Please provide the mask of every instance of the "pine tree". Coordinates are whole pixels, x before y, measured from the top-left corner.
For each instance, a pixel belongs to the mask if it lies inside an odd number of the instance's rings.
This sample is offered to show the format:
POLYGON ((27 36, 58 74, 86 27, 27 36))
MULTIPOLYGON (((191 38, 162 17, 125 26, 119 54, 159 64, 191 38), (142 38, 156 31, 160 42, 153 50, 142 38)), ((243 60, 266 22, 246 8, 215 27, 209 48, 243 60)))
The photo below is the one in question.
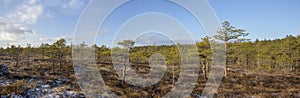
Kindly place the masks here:
POLYGON ((18 67, 19 63, 20 59, 21 61, 20 55, 21 57, 21 53, 23 48, 19 45, 17 47, 14 45, 12 45, 9 49, 9 53, 10 53, 14 61, 16 62, 15 67, 18 67))
MULTIPOLYGON (((243 38, 241 38, 246 36, 250 33, 245 33, 245 30, 241 29, 236 29, 236 27, 232 26, 231 25, 228 21, 224 21, 222 24, 222 25, 216 35, 212 37, 214 37, 216 39, 224 41, 226 45, 231 41, 243 41, 247 39, 243 38)), ((224 75, 226 78, 226 72, 227 74, 226 69, 227 69, 225 66, 224 72, 225 70, 225 75, 224 75)), ((228 63, 229 62, 226 62, 226 66, 228 63)))
MULTIPOLYGON (((124 40, 119 42, 118 41, 118 45, 121 45, 125 50, 126 51, 130 51, 130 50, 133 46, 135 42, 131 40, 124 40)), ((123 74, 122 78, 124 82, 126 78, 126 72, 125 74, 127 66, 126 64, 126 60, 128 60, 130 59, 128 54, 124 54, 123 67, 124 68, 123 70, 123 74)), ((127 62, 129 63, 131 61, 127 62)))
POLYGON ((30 64, 30 59, 31 53, 33 49, 31 46, 32 45, 27 43, 27 48, 26 46, 22 52, 22 55, 26 57, 27 64, 28 68, 30 64))

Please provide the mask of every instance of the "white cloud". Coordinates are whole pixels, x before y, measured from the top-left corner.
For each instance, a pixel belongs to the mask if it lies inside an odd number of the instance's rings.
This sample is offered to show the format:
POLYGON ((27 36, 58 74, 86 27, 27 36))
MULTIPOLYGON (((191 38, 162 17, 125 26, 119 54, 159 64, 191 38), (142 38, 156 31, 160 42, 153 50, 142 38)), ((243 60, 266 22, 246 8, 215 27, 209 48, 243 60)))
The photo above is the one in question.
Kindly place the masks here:
POLYGON ((65 14, 73 14, 73 12, 77 13, 78 12, 85 6, 88 0, 64 0, 66 1, 60 0, 27 0, 23 1, 5 0, 0 1, 0 5, 3 9, 0 9, 0 47, 14 44, 15 45, 21 45, 27 42, 27 43, 40 44, 40 42, 46 42, 50 43, 54 41, 56 41, 61 38, 65 38, 68 42, 72 40, 72 36, 51 37, 47 37, 43 38, 40 36, 44 34, 37 34, 36 35, 35 30, 27 28, 33 25, 36 25, 37 22, 47 18, 55 17, 56 15, 65 14))
POLYGON ((73 8, 79 8, 83 6, 84 4, 85 3, 81 0, 69 0, 68 2, 62 5, 62 7, 66 9, 73 8))
POLYGON ((15 41, 20 41, 25 39, 27 35, 28 36, 31 36, 35 34, 35 31, 33 30, 31 30, 25 27, 24 25, 20 24, 9 24, 1 22, 0 23, 0 41, 10 42, 15 41))
POLYGON ((31 4, 35 4, 40 1, 38 0, 29 0, 29 2, 27 3, 31 4))
POLYGON ((98 36, 104 36, 110 33, 112 31, 108 28, 104 29, 102 29, 98 34, 98 36))
POLYGON ((42 16, 43 12, 43 6, 40 4, 36 4, 38 5, 31 5, 33 6, 27 5, 23 5, 19 7, 18 7, 16 11, 6 16, 9 17, 7 18, 14 19, 13 21, 16 22, 20 22, 25 24, 29 24, 31 25, 36 23, 38 19, 42 16))
POLYGON ((50 18, 54 17, 55 14, 53 12, 49 11, 47 13, 42 16, 45 18, 50 18))
POLYGON ((27 27, 27 26, 32 25, 34 25, 41 17, 43 13, 44 9, 43 5, 42 5, 38 3, 40 1, 36 0, 27 0, 29 1, 20 2, 22 3, 17 5, 19 6, 7 6, 6 9, 9 8, 13 10, 0 17, 0 43, 1 41, 0 47, 14 44, 15 45, 21 45, 25 43, 23 42, 28 42, 28 41, 27 37, 32 36, 36 36, 35 32, 36 31, 28 28, 27 27))
POLYGON ((63 38, 68 41, 72 40, 73 37, 71 36, 66 35, 66 36, 57 37, 53 37, 49 38, 50 37, 46 38, 40 38, 39 41, 46 42, 53 42, 58 40, 62 38, 63 38))

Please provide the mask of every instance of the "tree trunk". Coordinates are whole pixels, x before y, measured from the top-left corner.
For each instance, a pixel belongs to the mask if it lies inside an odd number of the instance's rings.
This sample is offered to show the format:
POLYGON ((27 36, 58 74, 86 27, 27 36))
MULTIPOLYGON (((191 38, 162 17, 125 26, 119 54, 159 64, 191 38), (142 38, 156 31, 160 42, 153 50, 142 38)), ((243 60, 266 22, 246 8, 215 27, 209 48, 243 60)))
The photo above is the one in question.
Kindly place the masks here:
POLYGON ((204 71, 205 75, 205 79, 208 79, 208 72, 209 68, 208 70, 209 65, 208 67, 209 63, 209 62, 207 58, 205 60, 204 71))
POLYGON ((201 61, 200 65, 202 72, 204 75, 204 79, 207 79, 205 71, 205 64, 202 62, 201 61))
POLYGON ((60 52, 59 57, 59 67, 61 71, 62 65, 62 54, 60 52))
POLYGON ((122 81, 124 82, 126 78, 126 70, 127 66, 126 65, 127 55, 125 55, 125 58, 123 62, 123 69, 124 67, 122 75, 122 81))
POLYGON ((224 68, 224 78, 228 77, 227 76, 227 62, 226 60, 226 64, 224 68))
POLYGON ((52 58, 52 71, 54 74, 54 62, 55 62, 54 58, 52 58))
POLYGON ((257 66, 255 67, 259 67, 260 65, 260 58, 258 56, 257 62, 257 66))
POLYGON ((123 74, 123 81, 125 81, 126 77, 126 72, 125 74, 126 70, 126 67, 128 66, 124 65, 123 74))
POLYGON ((15 67, 18 67, 19 63, 19 55, 16 55, 15 59, 16 57, 15 61, 16 59, 16 63, 15 67))
POLYGON ((27 55, 27 67, 29 67, 30 63, 29 58, 30 60, 30 57, 28 53, 27 55))
POLYGON ((15 67, 18 67, 19 63, 19 59, 18 61, 17 59, 15 67))
POLYGON ((45 53, 43 49, 42 56, 43 61, 45 58, 45 53))
POLYGON ((173 82, 174 87, 175 85, 175 74, 174 65, 175 64, 171 63, 172 69, 173 70, 172 72, 173 82))
POLYGON ((97 58, 97 62, 102 62, 100 60, 101 56, 102 55, 98 55, 97 58))

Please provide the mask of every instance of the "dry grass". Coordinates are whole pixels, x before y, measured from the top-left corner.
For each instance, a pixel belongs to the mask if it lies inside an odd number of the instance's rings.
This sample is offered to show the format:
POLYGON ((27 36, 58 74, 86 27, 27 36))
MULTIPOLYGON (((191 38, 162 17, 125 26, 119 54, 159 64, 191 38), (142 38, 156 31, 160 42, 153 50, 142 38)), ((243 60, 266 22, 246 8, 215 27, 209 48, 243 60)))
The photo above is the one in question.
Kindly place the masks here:
MULTIPOLYGON (((300 97, 300 76, 299 72, 282 72, 281 70, 255 69, 250 70, 242 67, 234 66, 230 66, 230 68, 240 69, 237 71, 228 71, 228 75, 226 79, 223 79, 215 97, 278 97, 300 97)), ((5 76, 6 79, 13 80, 17 81, 12 81, 6 86, 0 86, 0 95, 15 94, 22 94, 25 89, 38 87, 39 85, 33 82, 28 81, 32 79, 35 81, 40 80, 44 82, 45 84, 53 82, 56 79, 66 79, 64 78, 71 80, 64 83, 65 87, 54 87, 58 92, 68 90, 77 91, 81 91, 77 83, 73 68, 72 63, 68 63, 63 66, 60 70, 57 65, 55 68, 55 72, 52 72, 51 64, 46 62, 40 62, 30 66, 29 67, 25 66, 14 67, 12 63, 9 66, 9 74, 5 76)), ((173 78, 171 69, 168 65, 167 71, 162 79, 155 85, 147 87, 138 87, 122 82, 116 73, 112 65, 108 64, 104 65, 99 64, 98 68, 105 82, 109 89, 115 93, 119 96, 126 98, 135 97, 151 97, 158 98, 163 96, 169 92, 173 87, 173 78)), ((195 94, 201 94, 206 82, 202 73, 201 72, 198 81, 198 85, 194 89, 190 97, 196 97, 195 94)), ((136 71, 142 73, 148 72, 149 68, 148 65, 144 67, 140 67, 140 71, 136 71)), ((179 76, 180 68, 176 66, 175 83, 179 76)))

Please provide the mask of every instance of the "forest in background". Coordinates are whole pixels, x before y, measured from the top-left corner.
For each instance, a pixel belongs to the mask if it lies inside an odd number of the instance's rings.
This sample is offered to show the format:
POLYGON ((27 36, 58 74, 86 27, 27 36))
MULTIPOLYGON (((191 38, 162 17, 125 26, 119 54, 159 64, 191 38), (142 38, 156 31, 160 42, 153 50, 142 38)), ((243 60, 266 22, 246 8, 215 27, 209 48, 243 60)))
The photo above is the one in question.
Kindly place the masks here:
MULTIPOLYGON (((183 59, 184 59, 190 63, 200 63, 205 78, 208 77, 206 73, 210 70, 209 66, 211 63, 212 52, 210 44, 213 39, 223 40, 226 45, 226 65, 231 67, 225 70, 229 70, 228 78, 223 78, 223 82, 218 93, 231 96, 231 94, 237 95, 235 90, 238 90, 239 94, 252 95, 266 93, 272 93, 283 92, 290 95, 297 93, 299 89, 294 85, 299 83, 299 77, 297 76, 300 69, 300 35, 296 36, 288 35, 284 38, 271 40, 257 40, 253 41, 245 38, 249 33, 242 29, 238 29, 230 24, 229 22, 225 21, 222 25, 216 36, 201 38, 201 41, 194 44, 159 45, 135 46, 135 42, 131 40, 124 40, 118 43, 119 47, 110 47, 103 45, 100 46, 96 45, 91 46, 95 51, 95 60, 99 66, 112 65, 112 56, 120 52, 129 51, 129 55, 121 55, 117 56, 122 64, 124 57, 129 59, 131 65, 140 65, 144 67, 149 64, 148 59, 155 53, 161 54, 169 65, 178 67, 183 59), (199 56, 200 62, 194 62, 194 60, 190 58, 183 58, 186 56, 180 56, 178 46, 184 46, 181 52, 186 52, 192 55, 199 56), (277 76, 270 76, 262 74, 249 74, 252 72, 265 72, 268 74, 279 75, 277 76), (196 46, 198 50, 196 53, 191 50, 196 46), (240 71, 246 69, 246 72, 240 71), (234 92, 230 90, 235 89, 234 92)), ((7 86, 0 86, 0 95, 15 94, 24 94, 24 92, 29 92, 27 88, 33 89, 40 86, 37 83, 31 82, 33 78, 36 81, 43 81, 43 85, 39 87, 48 86, 57 87, 57 81, 65 81, 63 85, 71 85, 67 90, 73 90, 80 91, 74 73, 72 58, 72 47, 89 47, 85 42, 78 45, 67 45, 66 39, 61 39, 53 43, 43 43, 38 47, 32 47, 31 43, 24 47, 14 45, 4 48, 0 48, 0 65, 9 65, 8 73, 4 73, 5 79, 9 79, 17 82, 12 82, 7 86)), ((131 96, 125 93, 134 92, 124 88, 129 86, 125 84, 120 84, 114 72, 100 72, 106 74, 106 78, 115 82, 110 84, 119 95, 132 97, 131 96)), ((206 81, 199 77, 199 84, 194 90, 194 94, 199 94, 202 90, 206 81)), ((164 85, 171 85, 176 79, 178 73, 166 75, 166 80, 171 81, 164 85)), ((137 93, 137 96, 158 96, 163 93, 157 92, 150 95, 147 93, 143 94, 137 93)), ((144 89, 152 93, 153 89, 144 89)), ((160 91, 164 92, 171 88, 167 88, 160 91)), ((0 72, 0 76, 1 80, 3 74, 0 72)), ((104 66, 109 68, 111 66, 104 66)), ((298 96, 297 94, 292 96, 298 96)))
MULTIPOLYGON (((231 26, 229 22, 224 21, 222 27, 215 38, 221 38, 223 37, 226 44, 227 65, 242 66, 249 68, 259 68, 274 69, 295 70, 299 70, 300 62, 300 36, 296 36, 288 35, 284 38, 280 39, 268 40, 260 40, 250 41, 250 39, 243 38, 249 34, 242 29, 236 29, 235 27, 231 26)), ((61 39, 51 44, 47 43, 43 43, 38 47, 32 47, 30 43, 25 47, 15 45, 5 48, 0 48, 0 58, 2 62, 5 61, 14 62, 14 66, 23 66, 18 63, 25 63, 25 65, 29 66, 36 61, 44 61, 51 62, 55 65, 60 67, 67 62, 71 62, 72 47, 73 45, 66 45, 66 39, 61 39)), ((130 48, 130 61, 136 63, 147 63, 150 56, 154 53, 159 53, 165 56, 165 58, 168 64, 178 64, 181 60, 179 51, 176 45, 147 46, 142 46, 134 47, 134 41, 130 40, 125 40, 118 43, 121 47, 116 47, 110 48, 104 45, 99 46, 95 45, 91 46, 96 49, 95 50, 96 59, 98 63, 111 63, 111 54, 112 50, 115 52, 122 51, 123 48, 130 48)), ((211 61, 211 56, 210 37, 205 37, 201 39, 203 41, 197 42, 194 46, 198 48, 198 53, 191 53, 200 56, 200 63, 204 65, 209 65, 211 61)), ((189 52, 189 49, 194 45, 183 45, 187 48, 182 50, 189 52)), ((81 47, 86 47, 87 45, 83 43, 77 46, 81 47)), ((181 58, 184 59, 189 59, 187 58, 181 58)))

